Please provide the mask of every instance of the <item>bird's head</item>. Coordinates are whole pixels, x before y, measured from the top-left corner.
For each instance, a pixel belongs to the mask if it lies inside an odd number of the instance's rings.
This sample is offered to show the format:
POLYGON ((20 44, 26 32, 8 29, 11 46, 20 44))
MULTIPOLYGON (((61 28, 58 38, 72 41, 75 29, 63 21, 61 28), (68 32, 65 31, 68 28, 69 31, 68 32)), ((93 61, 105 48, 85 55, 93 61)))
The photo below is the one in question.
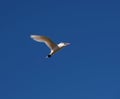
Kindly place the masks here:
POLYGON ((68 43, 62 42, 57 45, 60 47, 64 47, 70 45, 70 43, 68 43))

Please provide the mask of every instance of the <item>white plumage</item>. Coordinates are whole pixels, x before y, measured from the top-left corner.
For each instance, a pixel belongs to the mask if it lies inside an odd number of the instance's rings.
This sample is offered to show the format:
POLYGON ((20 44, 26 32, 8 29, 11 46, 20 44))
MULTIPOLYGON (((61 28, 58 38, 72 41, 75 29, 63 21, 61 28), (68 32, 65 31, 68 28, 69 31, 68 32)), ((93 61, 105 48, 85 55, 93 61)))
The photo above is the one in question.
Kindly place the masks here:
POLYGON ((62 42, 58 44, 54 43, 51 39, 45 36, 33 35, 29 36, 34 40, 38 42, 43 42, 44 43, 50 48, 50 52, 48 56, 46 57, 51 57, 53 55, 58 51, 64 47, 70 45, 70 43, 64 43, 62 42))

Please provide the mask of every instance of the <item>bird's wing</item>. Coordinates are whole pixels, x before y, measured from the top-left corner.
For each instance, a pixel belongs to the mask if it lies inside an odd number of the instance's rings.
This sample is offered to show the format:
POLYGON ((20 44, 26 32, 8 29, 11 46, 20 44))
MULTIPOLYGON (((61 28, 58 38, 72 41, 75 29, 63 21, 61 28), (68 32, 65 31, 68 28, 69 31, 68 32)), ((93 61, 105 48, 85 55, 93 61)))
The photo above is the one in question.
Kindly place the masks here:
POLYGON ((44 42, 51 50, 55 48, 57 45, 58 44, 56 44, 49 38, 45 36, 33 35, 29 36, 34 40, 38 42, 44 42))

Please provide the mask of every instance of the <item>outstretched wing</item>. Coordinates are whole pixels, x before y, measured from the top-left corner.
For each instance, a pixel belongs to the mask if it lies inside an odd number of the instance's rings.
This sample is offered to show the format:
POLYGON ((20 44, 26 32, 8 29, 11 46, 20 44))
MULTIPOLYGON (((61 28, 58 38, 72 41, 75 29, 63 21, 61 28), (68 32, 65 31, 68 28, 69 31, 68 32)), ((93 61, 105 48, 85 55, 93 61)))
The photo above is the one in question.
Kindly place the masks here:
POLYGON ((58 44, 56 44, 49 38, 45 36, 33 35, 29 36, 34 40, 38 42, 44 42, 51 50, 55 48, 57 45, 58 44))

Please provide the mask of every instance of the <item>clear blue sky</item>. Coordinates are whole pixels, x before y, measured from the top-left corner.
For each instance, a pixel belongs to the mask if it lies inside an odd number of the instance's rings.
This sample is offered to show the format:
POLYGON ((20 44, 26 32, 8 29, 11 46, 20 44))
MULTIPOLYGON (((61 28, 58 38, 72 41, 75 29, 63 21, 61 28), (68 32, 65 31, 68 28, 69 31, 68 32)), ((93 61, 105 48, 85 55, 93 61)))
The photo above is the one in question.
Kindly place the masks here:
POLYGON ((0 3, 0 46, 1 44, 0 51, 0 99, 120 99, 120 1, 112 0, 75 0, 11 0, 2 0, 0 3), (72 45, 65 48, 48 60, 43 58, 49 53, 49 49, 43 44, 33 41, 30 37, 31 34, 45 35, 53 39, 57 43, 63 41, 70 42, 72 45))

